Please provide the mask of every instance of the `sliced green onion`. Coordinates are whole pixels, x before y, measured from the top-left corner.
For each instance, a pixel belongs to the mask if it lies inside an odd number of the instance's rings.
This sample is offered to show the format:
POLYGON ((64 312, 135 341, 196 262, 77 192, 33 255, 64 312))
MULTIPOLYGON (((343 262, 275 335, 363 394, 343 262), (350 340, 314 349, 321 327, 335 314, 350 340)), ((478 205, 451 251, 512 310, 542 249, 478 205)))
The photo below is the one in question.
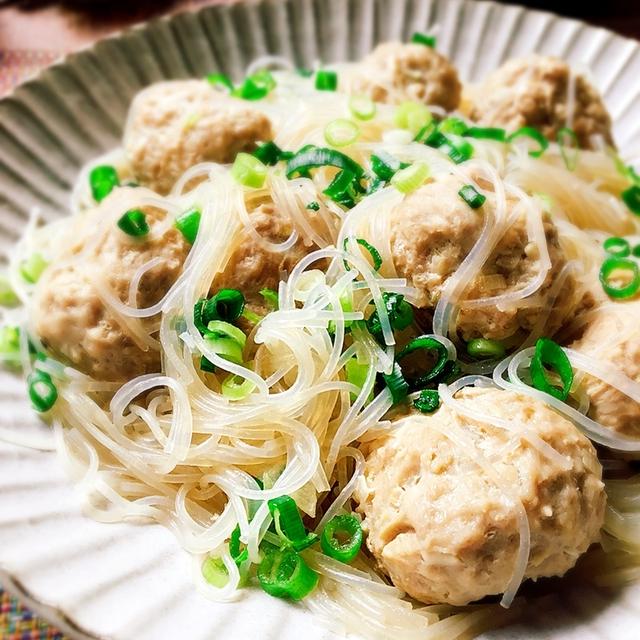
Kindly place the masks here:
POLYGON ((20 273, 24 280, 29 283, 34 284, 39 280, 42 274, 48 265, 47 261, 43 257, 40 253, 34 253, 21 263, 20 268, 20 273))
MULTIPOLYGON (((369 365, 359 363, 355 357, 347 361, 345 365, 346 381, 362 389, 364 385, 369 369, 369 365)), ((356 394, 351 393, 352 402, 356 398, 356 394)))
POLYGON ((240 566, 248 560, 248 551, 246 547, 243 548, 240 540, 241 534, 240 526, 238 524, 231 535, 229 545, 229 552, 236 565, 240 566))
POLYGON ((350 170, 343 170, 337 174, 327 188, 323 190, 323 194, 326 195, 337 203, 349 208, 354 207, 357 196, 356 184, 357 178, 350 170))
MULTIPOLYGON (((390 293, 384 292, 382 295, 392 329, 401 331, 410 326, 413 321, 414 314, 411 305, 405 301, 403 294, 390 293)), ((366 322, 369 331, 377 340, 382 340, 383 333, 378 313, 376 309, 371 315, 366 322)))
POLYGON ((228 338, 232 339, 241 345, 242 349, 246 344, 246 336, 242 331, 242 330, 226 321, 218 320, 214 320, 208 323, 208 331, 210 336, 212 333, 215 337, 228 338))
POLYGON ((255 384, 251 381, 239 376, 233 374, 226 377, 221 386, 222 395, 226 398, 233 401, 239 401, 245 399, 252 393, 255 388, 255 384))
POLYGON ((370 157, 372 171, 383 181, 389 181, 398 170, 405 168, 408 166, 400 161, 390 154, 384 151, 381 151, 375 154, 370 157))
POLYGON ((411 353, 418 351, 435 352, 437 359, 435 365, 428 371, 409 381, 412 387, 419 389, 425 386, 430 382, 439 377, 442 373, 446 364, 449 359, 449 355, 445 345, 435 338, 427 336, 421 336, 410 341, 400 352, 397 356, 397 361, 399 362, 411 353))
POLYGON ((433 116, 429 110, 424 104, 411 101, 405 101, 398 106, 395 112, 394 117, 395 124, 400 128, 408 130, 415 135, 425 127, 429 125, 433 120, 433 116))
POLYGON ((334 517, 327 523, 322 533, 321 540, 321 547, 325 555, 344 563, 350 563, 355 559, 361 548, 363 541, 363 534, 361 525, 358 519, 352 514, 342 514, 334 517))
POLYGON ((176 228, 182 233, 184 237, 190 244, 194 244, 197 236, 201 219, 201 211, 195 207, 186 211, 177 217, 175 224, 176 228))
POLYGON ((210 373, 216 373, 216 367, 209 359, 204 356, 202 356, 200 360, 200 369, 205 372, 210 373))
POLYGON ((473 209, 478 209, 484 204, 486 200, 486 196, 478 192, 473 185, 467 184, 460 189, 458 193, 461 198, 473 209))
POLYGON ((367 96, 363 96, 353 95, 349 101, 349 108, 354 117, 364 121, 372 119, 375 115, 377 109, 375 103, 367 96))
POLYGON ((426 33, 415 32, 411 38, 411 43, 424 45, 431 48, 435 48, 437 41, 436 36, 425 34, 426 33))
POLYGON ((340 147, 347 146, 356 142, 360 134, 360 129, 356 123, 348 119, 340 118, 328 123, 324 131, 324 136, 327 143, 334 147, 340 147))
POLYGON ((338 77, 335 71, 320 70, 316 72, 315 85, 316 90, 325 91, 336 91, 338 83, 338 77))
POLYGON ((126 234, 133 237, 141 237, 145 236, 149 233, 150 229, 146 219, 145 213, 139 209, 130 209, 117 221, 117 226, 126 234))
POLYGON ((438 391, 431 389, 423 389, 418 397, 413 402, 413 406, 421 412, 424 413, 433 413, 440 405, 440 397, 438 391))
POLYGON ((437 148, 442 152, 447 154, 454 163, 459 164, 468 160, 473 156, 474 148, 469 142, 461 139, 457 142, 448 138, 437 148))
POLYGON ((469 127, 463 135, 469 137, 476 139, 487 139, 505 143, 506 142, 507 136, 505 129, 493 127, 469 127))
POLYGON ((5 306, 14 306, 19 303, 19 299, 11 286, 9 279, 5 276, 0 276, 0 305, 5 306))
POLYGON ((45 413, 52 409, 58 398, 58 391, 49 374, 39 370, 37 370, 27 378, 29 396, 33 407, 38 412, 45 413))
POLYGON ((207 302, 207 298, 201 298, 195 303, 193 311, 194 325, 203 337, 207 332, 207 322, 205 322, 203 317, 205 306, 207 302))
POLYGON ((273 310, 278 310, 279 306, 279 297, 277 292, 272 289, 264 288, 259 292, 265 301, 266 304, 273 310))
POLYGON ((563 127, 558 130, 556 137, 561 154, 566 167, 570 171, 574 171, 578 163, 579 147, 578 137, 573 129, 567 127, 563 127))
POLYGON ((253 101, 265 98, 276 86, 276 82, 271 73, 267 70, 261 70, 246 78, 242 84, 231 93, 235 96, 247 100, 253 101))
POLYGON ((409 385, 403 376, 402 371, 398 363, 395 361, 391 374, 382 374, 382 377, 391 394, 394 406, 404 401, 409 392, 409 385))
POLYGON ((628 258, 624 258, 613 256, 605 259, 600 269, 599 278, 605 292, 612 298, 621 299, 632 297, 637 293, 640 286, 640 272, 637 262, 628 258), (611 276, 616 272, 622 272, 627 274, 629 280, 628 284, 619 286, 611 283, 611 276))
POLYGON ((319 203, 316 201, 311 201, 306 205, 306 209, 314 211, 319 211, 320 207, 319 203))
POLYGON ((621 195, 622 199, 631 212, 637 215, 640 215, 640 186, 634 185, 623 191, 621 195))
POLYGON ((631 250, 629 242, 623 238, 617 237, 610 237, 603 242, 603 247, 606 252, 617 257, 626 257, 631 254, 631 250))
POLYGON ((221 558, 215 558, 209 557, 203 562, 202 569, 202 574, 204 578, 208 583, 217 588, 223 588, 228 582, 229 578, 228 571, 221 558))
POLYGON ((300 551, 314 544, 318 541, 318 537, 315 533, 307 532, 303 522, 295 500, 289 496, 285 495, 268 501, 268 506, 275 523, 276 531, 284 537, 286 543, 291 544, 296 551, 300 551))
MULTIPOLYGON (((362 246, 368 251, 371 256, 373 263, 373 267, 376 272, 382 265, 383 261, 381 256, 377 249, 369 243, 363 238, 356 238, 355 240, 358 245, 362 246)), ((345 238, 344 243, 344 248, 347 252, 348 238, 345 238)), ((346 270, 351 270, 348 264, 345 260, 345 266, 346 270)))
POLYGON ((400 170, 395 173, 391 179, 391 184, 399 191, 404 194, 409 194, 417 189, 428 179, 430 172, 428 165, 422 162, 416 162, 408 167, 400 170))
POLYGON ((640 258, 640 244, 633 246, 632 252, 633 256, 638 257, 640 258))
POLYGON ((364 169, 356 162, 348 156, 334 149, 315 147, 313 146, 303 147, 299 152, 298 152, 288 161, 286 173, 287 177, 291 178, 297 173, 308 171, 313 168, 329 166, 333 166, 343 170, 347 170, 354 174, 355 178, 361 178, 364 174, 364 169))
POLYGON ((89 182, 93 198, 96 202, 100 202, 117 186, 119 186, 119 177, 114 167, 110 165, 101 165, 93 168, 89 175, 89 182))
POLYGON ((281 158, 283 151, 272 141, 268 141, 261 145, 254 151, 252 155, 265 165, 273 166, 277 164, 281 158))
POLYGON ((315 588, 318 582, 318 575, 311 569, 297 552, 290 548, 284 548, 266 553, 257 570, 257 578, 263 590, 271 596, 298 601, 310 594, 315 588))
POLYGON ((246 306, 242 313, 242 317, 251 323, 257 325, 263 318, 263 317, 252 311, 248 308, 246 306))
POLYGON ((535 353, 530 364, 530 371, 533 387, 563 401, 567 399, 573 383, 574 374, 568 357, 563 349, 551 339, 541 338, 536 342, 535 353), (560 389, 548 381, 546 368, 550 369, 558 375, 562 384, 560 389))
POLYGON ((21 362, 20 353, 20 331, 17 327, 9 326, 0 327, 0 361, 17 365, 21 362))
POLYGON ((441 133, 446 134, 452 134, 460 136, 464 135, 468 129, 466 122, 459 118, 453 117, 449 117, 444 120, 440 123, 438 128, 441 133))
POLYGON ((490 339, 483 339, 472 339, 467 345, 467 352, 471 357, 478 358, 501 358, 506 354, 506 349, 503 343, 499 341, 490 339))
MULTIPOLYGON (((225 359, 236 364, 243 364, 243 349, 240 343, 233 339, 229 338, 218 337, 213 335, 204 336, 210 349, 212 349, 216 354, 225 359)), ((201 369, 207 371, 207 367, 203 369, 201 360, 201 369)), ((209 366, 214 367, 213 363, 209 363, 209 366)))
POLYGON ((540 148, 529 151, 529 155, 536 158, 541 156, 545 152, 549 145, 548 139, 538 130, 532 127, 522 127, 507 137, 506 142, 512 142, 518 138, 523 137, 528 137, 538 143, 539 147, 540 148))
POLYGON ((230 92, 233 91, 233 84, 228 75, 220 72, 207 74, 206 79, 212 86, 223 86, 229 90, 230 92))
POLYGON ((267 176, 267 167, 259 160, 254 156, 247 153, 242 152, 238 153, 231 169, 231 175, 238 183, 244 186, 257 189, 263 187, 267 176))
POLYGON ((244 296, 239 290, 226 288, 220 290, 210 299, 205 302, 201 313, 202 321, 205 326, 215 320, 222 320, 226 322, 232 322, 240 317, 245 307, 245 300, 244 296))

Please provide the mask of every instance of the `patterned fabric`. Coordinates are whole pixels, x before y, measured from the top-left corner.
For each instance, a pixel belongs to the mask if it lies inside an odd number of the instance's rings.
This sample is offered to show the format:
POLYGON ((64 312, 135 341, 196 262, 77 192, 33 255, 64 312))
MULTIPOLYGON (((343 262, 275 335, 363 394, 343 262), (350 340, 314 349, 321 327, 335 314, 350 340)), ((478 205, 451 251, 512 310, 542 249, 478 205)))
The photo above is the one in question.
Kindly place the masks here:
POLYGON ((0 96, 8 92, 15 86, 44 67, 48 65, 60 56, 63 52, 31 50, 11 50, 9 51, 0 49, 0 96))
POLYGON ((37 618, 6 592, 0 587, 0 639, 5 640, 65 640, 64 635, 37 618))

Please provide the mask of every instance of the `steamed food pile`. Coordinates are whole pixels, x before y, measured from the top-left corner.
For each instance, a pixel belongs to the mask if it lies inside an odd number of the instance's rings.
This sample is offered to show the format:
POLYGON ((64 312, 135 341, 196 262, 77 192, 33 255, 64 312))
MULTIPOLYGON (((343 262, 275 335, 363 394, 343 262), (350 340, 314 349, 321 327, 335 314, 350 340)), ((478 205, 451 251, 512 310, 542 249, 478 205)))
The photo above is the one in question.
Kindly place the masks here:
POLYGON ((251 583, 276 597, 298 600, 339 628, 374 638, 467 638, 503 620, 494 603, 510 606, 524 580, 565 575, 593 545, 603 544, 602 572, 615 584, 615 567, 640 565, 640 540, 633 534, 640 484, 632 469, 640 453, 640 271, 640 179, 614 150, 610 118, 594 85, 560 60, 538 56, 509 61, 476 86, 465 85, 429 36, 416 34, 410 44, 383 43, 362 61, 309 72, 289 70, 280 58, 257 61, 239 86, 219 72, 200 80, 164 82, 143 90, 132 103, 121 147, 87 166, 74 190, 71 215, 45 227, 33 224, 15 254, 0 293, 7 306, 0 344, 3 360, 24 369, 33 405, 52 423, 59 452, 84 493, 87 513, 106 522, 139 517, 166 524, 193 556, 196 580, 209 597, 226 600, 251 583), (482 608, 463 607, 488 598, 482 608))

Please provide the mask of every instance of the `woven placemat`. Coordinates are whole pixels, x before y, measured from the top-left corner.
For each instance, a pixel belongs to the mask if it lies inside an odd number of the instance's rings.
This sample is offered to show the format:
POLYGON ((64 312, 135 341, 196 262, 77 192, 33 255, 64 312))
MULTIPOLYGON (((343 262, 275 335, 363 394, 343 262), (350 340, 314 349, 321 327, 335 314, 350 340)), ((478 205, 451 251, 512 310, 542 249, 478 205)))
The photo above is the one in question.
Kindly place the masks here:
POLYGON ((0 584, 0 640, 66 640, 64 635, 38 618, 5 591, 0 584))

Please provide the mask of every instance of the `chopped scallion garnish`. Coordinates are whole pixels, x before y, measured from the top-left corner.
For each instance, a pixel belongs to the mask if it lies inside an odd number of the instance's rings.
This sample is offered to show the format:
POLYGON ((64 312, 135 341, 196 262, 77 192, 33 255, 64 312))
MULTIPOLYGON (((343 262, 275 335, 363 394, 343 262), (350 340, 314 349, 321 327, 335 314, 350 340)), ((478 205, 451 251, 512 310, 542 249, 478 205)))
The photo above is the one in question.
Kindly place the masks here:
POLYGON ((37 283, 48 264, 41 254, 36 252, 32 254, 20 264, 20 273, 23 279, 27 282, 33 284, 37 283))
POLYGON ((242 152, 237 155, 232 167, 231 172, 232 177, 240 184, 247 187, 258 189, 263 187, 267 176, 267 167, 257 158, 253 155, 242 152))
MULTIPOLYGON (((410 304, 405 301, 402 294, 384 292, 382 296, 392 329, 400 331, 406 329, 413 321, 414 317, 413 310, 410 304)), ((376 309, 371 315, 366 322, 369 332, 377 339, 381 342, 383 335, 380 320, 376 309)))
POLYGON ((354 117, 364 121, 372 119, 376 113, 376 105, 369 97, 365 96, 353 95, 349 101, 349 108, 354 117))
POLYGON ((45 413, 51 410, 55 404, 58 398, 58 391, 49 374, 43 371, 36 370, 27 378, 29 396, 33 407, 37 412, 45 413))
POLYGON ((622 192, 621 196, 627 207, 636 215, 640 215, 640 186, 635 184, 622 192))
POLYGON ((438 391, 431 389, 423 389, 418 397, 413 402, 413 406, 421 412, 424 413, 433 413, 440 405, 440 397, 438 391))
POLYGON ((215 320, 221 320, 231 323, 241 316, 245 306, 245 300, 244 296, 239 290, 226 288, 218 291, 213 297, 206 301, 202 309, 202 321, 205 326, 215 320))
POLYGON ((206 79, 212 86, 223 86, 231 92, 234 88, 231 80, 228 75, 220 72, 207 74, 206 79))
POLYGON ((529 151, 529 155, 536 158, 540 157, 545 152, 549 145, 549 141, 541 132, 534 128, 525 126, 519 129, 507 137, 506 142, 512 142, 517 139, 523 137, 527 137, 535 141, 538 145, 538 149, 533 149, 529 151))
MULTIPOLYGON (((377 249, 372 245, 362 238, 356 238, 355 240, 357 244, 365 248, 369 253, 372 259, 373 263, 373 267, 376 272, 382 265, 383 261, 381 256, 377 249)), ((348 238, 345 238, 344 243, 344 248, 346 252, 348 245, 348 238)), ((348 264, 345 260, 345 266, 346 270, 351 270, 348 264)))
POLYGON ((428 165, 422 162, 416 162, 408 167, 398 170, 391 179, 391 184, 399 191, 404 194, 408 194, 419 188, 430 176, 430 171, 428 165))
POLYGON ((487 139, 502 142, 506 142, 507 135, 505 130, 501 128, 491 127, 470 127, 462 134, 467 137, 471 137, 477 139, 487 139))
POLYGON ((228 571, 221 558, 208 557, 204 562, 202 566, 202 574, 204 578, 208 583, 217 588, 223 588, 228 582, 229 578, 228 571))
MULTIPOLYGON (((369 369, 369 365, 359 363, 355 357, 347 361, 345 365, 346 381, 361 389, 364 385, 369 369)), ((355 400, 356 394, 351 394, 352 401, 355 400)))
POLYGON ((338 77, 336 71, 320 70, 316 72, 315 83, 315 88, 320 91, 336 91, 338 83, 338 77))
POLYGON ((195 207, 186 211, 177 217, 175 224, 176 228, 181 232, 186 240, 191 244, 195 242, 198 232, 201 219, 201 211, 195 207))
POLYGON ((411 354, 418 351, 430 352, 436 354, 436 361, 434 365, 424 373, 413 379, 409 380, 410 386, 416 389, 420 389, 426 386, 440 376, 443 372, 446 364, 449 360, 449 354, 444 344, 435 338, 428 336, 421 336, 410 341, 400 352, 397 356, 397 361, 399 362, 411 354))
POLYGON ((357 178, 361 178, 364 174, 364 169, 356 162, 348 156, 334 149, 325 148, 310 146, 306 146, 299 151, 287 162, 286 177, 291 178, 296 174, 302 173, 314 168, 329 166, 333 166, 337 168, 350 171, 357 178))
POLYGON ((604 290, 611 298, 620 299, 624 299, 632 297, 637 293, 640 287, 640 272, 637 262, 631 259, 612 256, 604 260, 599 273, 599 278, 604 290), (615 276, 615 280, 623 279, 627 284, 617 284, 612 282, 612 276, 615 276))
POLYGON ((283 151, 272 141, 268 141, 261 145, 251 154, 256 157, 261 162, 266 165, 274 166, 278 163, 282 156, 283 151))
POLYGON ((406 129, 415 135, 425 127, 429 125, 433 120, 433 116, 429 110, 424 104, 410 101, 405 101, 398 106, 395 112, 394 119, 395 123, 399 128, 406 129))
POLYGON ((467 184, 460 189, 458 193, 461 198, 473 209, 478 209, 484 204, 486 200, 486 196, 478 192, 473 185, 467 184))
POLYGON ((350 170, 343 170, 337 174, 327 188, 323 190, 323 194, 326 195, 337 203, 342 205, 348 208, 352 208, 355 204, 357 196, 356 183, 356 177, 350 170))
POLYGON ((382 377, 391 394, 393 403, 395 405, 404 401, 409 392, 409 385, 403 376, 402 371, 397 361, 393 366, 392 372, 389 374, 382 374, 382 377))
POLYGON ((353 514, 342 514, 334 517, 327 523, 322 533, 321 540, 321 546, 324 554, 334 559, 344 563, 350 563, 355 559, 361 548, 363 541, 363 533, 361 525, 358 519, 353 514))
POLYGON ((505 355, 506 349, 503 343, 499 341, 490 339, 478 338, 470 341, 467 345, 467 353, 474 358, 492 358, 496 359, 501 358, 505 355))
POLYGON ((18 297, 11 286, 9 279, 6 276, 0 275, 0 306, 13 306, 17 305, 19 301, 18 297))
POLYGON ((257 570, 257 578, 263 590, 271 596, 297 601, 302 599, 314 590, 318 582, 318 576, 295 550, 286 547, 281 549, 267 551, 257 570))
POLYGON ((0 327, 0 361, 14 365, 20 364, 20 331, 17 327, 11 326, 0 327))
POLYGON ((279 307, 279 300, 278 293, 272 289, 264 288, 259 292, 265 301, 266 304, 273 310, 277 310, 279 307))
POLYGON ((441 133, 446 134, 452 134, 460 136, 464 135, 468 129, 467 125, 462 119, 454 117, 449 117, 444 120, 439 124, 438 128, 441 133))
POLYGON ((101 165, 93 168, 89 175, 89 182, 93 198, 97 202, 101 202, 115 187, 119 185, 119 177, 114 167, 110 165, 101 165))
POLYGON ((431 48, 435 48, 437 41, 436 36, 418 32, 415 32, 411 38, 411 43, 424 45, 431 48))
POLYGON ((340 118, 328 123, 324 131, 324 136, 327 143, 334 147, 342 147, 347 146, 356 142, 360 134, 360 129, 356 123, 348 119, 340 118))
POLYGON ((563 401, 567 399, 573 383, 574 374, 568 357, 563 349, 551 339, 541 338, 536 342, 535 352, 530 365, 530 371, 533 387, 563 401), (561 380, 562 388, 555 386, 548 380, 546 368, 552 370, 561 380))
POLYGON ((133 237, 141 237, 145 236, 149 233, 150 229, 146 219, 145 213, 140 209, 131 209, 124 214, 117 222, 117 226, 126 234, 133 237))
POLYGON ((617 237, 610 237, 603 242, 603 247, 606 252, 617 257, 628 257, 631 253, 631 248, 629 242, 623 238, 617 237))
POLYGON ((381 180, 389 182, 394 175, 399 170, 408 166, 400 161, 390 154, 384 151, 381 151, 371 156, 371 169, 381 180))
POLYGON ((635 245, 632 250, 632 255, 635 257, 639 257, 640 259, 640 244, 636 245, 635 245))
POLYGON ((311 201, 306 205, 306 209, 313 211, 319 211, 320 207, 319 203, 316 201, 311 201))
POLYGON ((236 565, 240 566, 248 560, 248 549, 242 545, 240 540, 241 534, 240 526, 238 524, 231 535, 229 543, 229 552, 236 565))
POLYGON ((247 77, 239 87, 233 90, 232 94, 237 97, 247 100, 253 101, 265 98, 276 86, 276 82, 271 73, 267 70, 261 70, 247 77))
POLYGON ((249 380, 233 374, 226 377, 221 386, 222 395, 228 399, 234 401, 239 401, 244 399, 250 395, 255 388, 255 384, 249 380))
POLYGON ((279 534, 285 538, 284 542, 291 545, 296 551, 300 551, 318 542, 318 537, 315 533, 307 532, 303 522, 295 500, 289 496, 285 495, 268 501, 269 510, 274 519, 276 530, 279 534))

